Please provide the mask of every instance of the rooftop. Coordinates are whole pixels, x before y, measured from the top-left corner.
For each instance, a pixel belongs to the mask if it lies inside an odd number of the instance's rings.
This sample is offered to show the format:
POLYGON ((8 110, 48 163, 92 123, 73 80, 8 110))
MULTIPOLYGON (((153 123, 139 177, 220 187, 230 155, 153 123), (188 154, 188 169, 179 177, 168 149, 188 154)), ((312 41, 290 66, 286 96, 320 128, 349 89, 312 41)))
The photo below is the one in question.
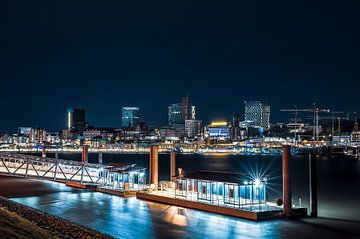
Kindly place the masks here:
POLYGON ((205 180, 210 181, 223 182, 232 183, 243 184, 244 182, 247 178, 247 174, 234 172, 209 171, 201 170, 200 171, 196 171, 183 174, 183 178, 194 179, 205 180))

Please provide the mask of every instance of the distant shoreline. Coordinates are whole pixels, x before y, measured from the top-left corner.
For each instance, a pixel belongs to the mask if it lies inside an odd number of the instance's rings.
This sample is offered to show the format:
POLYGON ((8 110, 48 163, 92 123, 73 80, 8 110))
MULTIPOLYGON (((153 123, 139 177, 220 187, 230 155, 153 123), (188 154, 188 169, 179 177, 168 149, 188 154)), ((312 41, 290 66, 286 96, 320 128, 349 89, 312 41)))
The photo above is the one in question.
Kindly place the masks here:
MULTIPOLYGON (((194 151, 176 152, 177 154, 192 155, 246 155, 244 156, 253 155, 279 155, 282 153, 278 151, 270 152, 248 152, 229 150, 213 150, 209 151, 194 151)), ((122 150, 100 149, 91 149, 91 147, 88 151, 89 154, 96 154, 100 153, 107 154, 140 154, 142 155, 150 153, 150 150, 122 150)), ((23 149, 19 150, 0 149, 0 153, 22 153, 39 154, 43 153, 41 149, 37 150, 27 150, 23 149)), ((46 153, 55 154, 55 153, 68 154, 74 153, 75 154, 79 154, 82 152, 81 149, 68 150, 66 149, 47 149, 46 153)), ((159 154, 168 154, 171 152, 168 150, 163 150, 159 149, 159 154)))

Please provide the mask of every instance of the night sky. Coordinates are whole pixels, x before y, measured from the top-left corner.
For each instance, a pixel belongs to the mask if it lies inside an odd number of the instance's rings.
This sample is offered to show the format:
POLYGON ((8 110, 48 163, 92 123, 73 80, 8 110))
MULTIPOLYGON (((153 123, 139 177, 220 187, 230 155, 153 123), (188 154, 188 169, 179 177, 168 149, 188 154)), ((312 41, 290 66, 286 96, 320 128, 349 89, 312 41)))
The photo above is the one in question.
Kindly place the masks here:
POLYGON ((153 125, 165 125, 167 121, 167 104, 180 102, 181 97, 189 93, 193 104, 197 106, 197 116, 206 122, 214 119, 229 118, 234 111, 243 116, 243 100, 267 100, 272 108, 271 121, 286 121, 289 115, 278 110, 283 107, 310 107, 314 101, 322 106, 339 110, 360 110, 359 97, 360 77, 360 1, 203 1, 169 0, 165 1, 75 0, 22 0, 9 0, 0 2, 0 49, 1 109, 0 132, 15 132, 18 126, 38 126, 57 131, 65 126, 65 113, 68 105, 87 109, 87 120, 94 125, 119 127, 121 123, 121 106, 140 106, 144 120, 153 125))

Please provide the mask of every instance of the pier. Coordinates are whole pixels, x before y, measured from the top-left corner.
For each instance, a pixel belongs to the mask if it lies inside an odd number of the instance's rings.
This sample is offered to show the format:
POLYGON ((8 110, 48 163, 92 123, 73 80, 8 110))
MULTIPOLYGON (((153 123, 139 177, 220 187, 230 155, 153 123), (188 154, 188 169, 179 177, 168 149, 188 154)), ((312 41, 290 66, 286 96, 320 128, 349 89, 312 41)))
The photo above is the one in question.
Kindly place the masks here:
POLYGON ((9 176, 29 178, 41 179, 65 183, 69 186, 80 188, 102 188, 108 192, 113 190, 124 191, 131 191, 144 190, 146 186, 145 168, 136 167, 136 164, 110 165, 96 164, 85 162, 47 158, 20 154, 10 154, 0 153, 0 174, 9 176))

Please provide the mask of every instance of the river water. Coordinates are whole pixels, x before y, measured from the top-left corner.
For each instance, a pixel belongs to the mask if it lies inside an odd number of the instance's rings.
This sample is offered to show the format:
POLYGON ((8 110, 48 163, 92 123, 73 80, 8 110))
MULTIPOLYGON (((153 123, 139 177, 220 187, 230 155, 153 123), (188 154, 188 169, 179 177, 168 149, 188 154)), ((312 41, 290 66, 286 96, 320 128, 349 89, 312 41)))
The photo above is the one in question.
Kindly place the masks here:
MULTIPOLYGON (((22 186, 24 179, 6 179, 0 178, 0 191, 3 195, 11 197, 16 201, 47 212, 93 228, 119 238, 301 238, 305 237, 312 238, 326 237, 331 238, 360 238, 360 161, 342 157, 333 158, 321 157, 318 161, 319 199, 319 219, 305 219, 293 221, 283 220, 276 220, 261 222, 254 222, 188 209, 179 209, 178 207, 143 201, 132 198, 125 199, 120 197, 83 190, 72 189, 57 183, 32 180, 27 187, 22 186)), ((176 161, 177 165, 187 171, 191 171, 203 169, 210 170, 244 172, 254 175, 267 177, 268 181, 267 199, 272 202, 281 197, 282 184, 281 171, 281 156, 250 156, 228 155, 177 155, 176 161)), ((308 156, 293 156, 291 161, 293 200, 294 204, 301 203, 303 207, 308 207, 308 156)), ((139 166, 148 167, 148 155, 138 154, 103 154, 104 162, 135 163, 139 166)), ((169 155, 159 154, 159 180, 168 180, 169 174, 169 155)), ((80 160, 80 154, 61 154, 60 158, 80 160)), ((89 154, 89 162, 96 162, 98 156, 94 154, 89 154)))

